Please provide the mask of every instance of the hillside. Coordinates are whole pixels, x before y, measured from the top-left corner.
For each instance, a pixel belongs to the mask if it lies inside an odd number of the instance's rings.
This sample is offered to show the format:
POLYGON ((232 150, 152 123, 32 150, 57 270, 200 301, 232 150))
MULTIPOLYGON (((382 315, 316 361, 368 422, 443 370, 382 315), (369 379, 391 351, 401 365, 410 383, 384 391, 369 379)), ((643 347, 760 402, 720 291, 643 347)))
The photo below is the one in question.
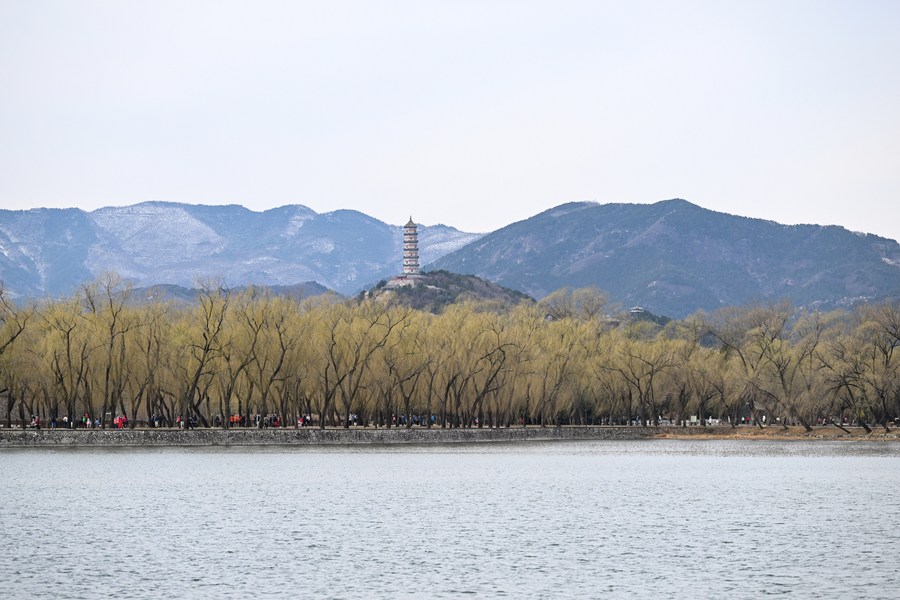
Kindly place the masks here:
POLYGON ((415 285, 394 287, 387 281, 380 282, 369 294, 373 297, 417 309, 439 314, 449 304, 466 300, 496 302, 510 307, 523 301, 533 302, 533 299, 520 292, 499 286, 489 281, 470 275, 460 275, 444 271, 433 271, 420 274, 415 285))
MULTIPOLYGON (((115 271, 139 287, 168 284, 192 288, 198 280, 215 279, 230 287, 251 284, 271 286, 313 281, 344 294, 351 294, 401 270, 402 228, 387 224, 357 211, 342 210, 321 214, 301 205, 285 206, 257 213, 240 206, 205 206, 150 202, 126 207, 113 207, 87 212, 76 209, 36 209, 25 211, 0 211, 0 279, 13 296, 68 295, 79 284, 106 271, 115 271)), ((420 227, 421 260, 430 262, 480 236, 441 225, 420 227)))
POLYGON ((611 300, 628 306, 641 305, 663 315, 681 317, 701 309, 711 310, 724 306, 787 298, 797 305, 835 306, 858 301, 900 297, 900 244, 874 235, 858 234, 836 226, 802 225, 792 226, 709 211, 682 200, 669 200, 650 205, 575 203, 562 205, 520 222, 509 225, 435 261, 428 267, 473 274, 539 298, 563 286, 597 286, 609 293, 611 300))

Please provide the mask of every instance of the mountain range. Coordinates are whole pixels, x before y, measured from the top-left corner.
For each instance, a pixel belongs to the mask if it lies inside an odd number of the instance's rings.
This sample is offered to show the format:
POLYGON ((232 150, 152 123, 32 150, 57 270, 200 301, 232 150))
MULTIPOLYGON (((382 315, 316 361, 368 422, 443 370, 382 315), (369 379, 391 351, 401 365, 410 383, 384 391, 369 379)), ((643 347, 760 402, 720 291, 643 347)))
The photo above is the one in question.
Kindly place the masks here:
MULTIPOLYGON (((12 295, 21 297, 69 294, 81 283, 107 271, 115 271, 141 288, 165 283, 194 288, 198 280, 214 279, 229 287, 253 284, 266 286, 289 285, 313 281, 344 294, 352 294, 402 270, 402 230, 356 211, 342 210, 320 214, 302 205, 289 205, 257 213, 240 206, 208 206, 153 202, 124 207, 110 207, 88 212, 77 209, 35 209, 23 211, 0 211, 0 278, 12 295)), ((421 259, 429 262, 481 236, 440 225, 419 228, 421 259)))
POLYGON ((712 310, 720 307, 788 299, 796 306, 834 307, 864 301, 900 298, 900 246, 896 241, 869 234, 854 233, 840 226, 786 225, 710 211, 678 198, 647 205, 579 203, 565 204, 503 228, 437 260, 433 267, 461 273, 471 273, 538 298, 562 287, 596 286, 606 291, 613 301, 650 308, 655 313, 681 318, 699 309, 712 310))
MULTIPOLYGON (((678 199, 648 204, 567 203, 487 234, 467 233, 445 225, 419 226, 420 256, 425 269, 474 275, 538 298, 562 287, 596 286, 606 291, 613 302, 626 306, 640 305, 658 314, 680 317, 699 310, 788 298, 797 306, 838 306, 857 302, 900 298, 900 246, 895 240, 853 232, 838 226, 790 225, 717 213, 678 199)), ((69 294, 81 283, 113 270, 140 287, 168 284, 194 288, 197 281, 212 279, 227 285, 289 286, 312 281, 348 296, 399 273, 402 263, 402 229, 356 211, 340 210, 321 214, 298 204, 257 212, 238 206, 206 206, 151 202, 124 207, 110 207, 88 212, 77 209, 0 210, 0 280, 13 297, 38 297, 69 294)))

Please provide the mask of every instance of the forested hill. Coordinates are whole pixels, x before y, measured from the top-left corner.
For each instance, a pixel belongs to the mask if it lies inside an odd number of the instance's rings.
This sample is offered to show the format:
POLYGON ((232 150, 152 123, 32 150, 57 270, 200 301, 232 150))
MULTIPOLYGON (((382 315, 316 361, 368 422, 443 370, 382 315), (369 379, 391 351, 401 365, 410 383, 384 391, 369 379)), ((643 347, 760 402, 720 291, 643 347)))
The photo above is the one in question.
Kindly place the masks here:
POLYGON ((509 307, 524 301, 534 300, 521 292, 503 287, 472 275, 461 275, 443 271, 434 271, 421 274, 416 281, 416 285, 391 287, 386 281, 380 282, 369 294, 384 301, 434 313, 438 313, 447 306, 454 303, 469 300, 480 302, 493 302, 509 307))
POLYGON ((473 274, 539 298, 563 286, 596 286, 607 291, 613 302, 648 307, 658 314, 680 317, 704 309, 787 298, 797 305, 839 306, 862 300, 876 300, 900 297, 900 246, 896 241, 868 234, 853 233, 839 226, 783 225, 770 221, 739 217, 707 210, 682 200, 669 200, 650 205, 577 203, 562 205, 494 232, 434 262, 430 267, 473 274))

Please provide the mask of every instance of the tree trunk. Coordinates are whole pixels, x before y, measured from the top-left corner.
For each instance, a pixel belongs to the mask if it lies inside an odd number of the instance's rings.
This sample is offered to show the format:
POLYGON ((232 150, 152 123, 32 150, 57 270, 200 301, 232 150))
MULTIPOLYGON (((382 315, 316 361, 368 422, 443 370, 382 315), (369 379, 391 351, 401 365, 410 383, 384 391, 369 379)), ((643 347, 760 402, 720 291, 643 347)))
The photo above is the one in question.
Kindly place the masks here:
POLYGON ((806 432, 809 433, 813 431, 813 429, 802 416, 798 416, 798 417, 806 432))
POLYGON ((865 412, 861 410, 857 419, 859 426, 863 427, 866 433, 872 433, 872 429, 868 425, 865 412))

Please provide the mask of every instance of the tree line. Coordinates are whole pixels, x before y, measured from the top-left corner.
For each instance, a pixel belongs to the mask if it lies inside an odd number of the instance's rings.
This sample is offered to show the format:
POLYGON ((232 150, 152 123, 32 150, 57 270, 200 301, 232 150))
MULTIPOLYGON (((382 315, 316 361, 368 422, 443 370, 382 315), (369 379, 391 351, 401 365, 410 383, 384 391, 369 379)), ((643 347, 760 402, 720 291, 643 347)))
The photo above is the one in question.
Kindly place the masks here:
POLYGON ((108 428, 120 414, 130 426, 149 424, 168 426, 186 422, 206 427, 277 423, 294 426, 302 419, 312 426, 489 427, 609 424, 707 424, 709 420, 770 426, 833 424, 887 428, 900 413, 900 368, 894 353, 900 343, 900 305, 883 303, 827 312, 794 310, 787 302, 727 308, 661 324, 623 315, 610 317, 606 294, 594 288, 559 290, 538 303, 457 302, 436 315, 374 298, 346 299, 329 295, 296 300, 253 288, 235 293, 215 285, 202 286, 193 305, 140 300, 116 274, 109 274, 84 285, 70 297, 19 305, 0 287, 0 398, 5 427, 25 426, 34 415, 46 423, 91 421, 108 428))

